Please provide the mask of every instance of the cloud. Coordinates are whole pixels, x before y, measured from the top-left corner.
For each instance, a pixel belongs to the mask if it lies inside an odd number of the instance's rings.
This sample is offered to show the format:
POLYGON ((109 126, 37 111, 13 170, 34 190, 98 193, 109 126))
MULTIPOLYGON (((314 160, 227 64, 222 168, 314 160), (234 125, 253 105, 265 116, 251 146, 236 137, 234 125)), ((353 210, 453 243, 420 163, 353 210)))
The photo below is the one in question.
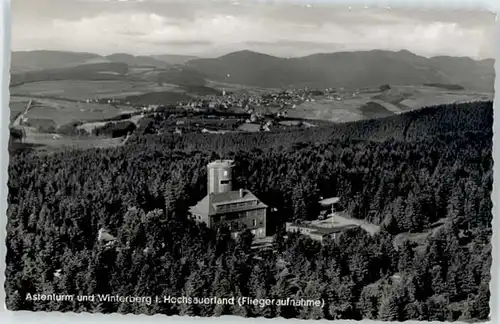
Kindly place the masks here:
POLYGON ((286 56, 305 55, 320 51, 384 49, 393 50, 407 49, 420 55, 454 55, 475 57, 489 55, 486 37, 494 25, 484 21, 473 23, 472 13, 464 14, 465 25, 446 14, 440 20, 438 14, 418 12, 412 16, 409 12, 396 13, 382 10, 341 11, 312 9, 316 15, 311 15, 310 9, 297 7, 235 6, 197 8, 187 5, 169 4, 172 11, 158 10, 160 7, 146 7, 146 1, 139 6, 136 1, 133 7, 126 7, 113 11, 105 10, 76 19, 72 16, 68 18, 52 18, 37 22, 36 27, 27 20, 14 21, 13 49, 30 49, 44 43, 46 49, 76 50, 101 53, 126 52, 133 54, 168 53, 173 47, 178 54, 207 55, 222 51, 242 50, 241 46, 273 55, 286 56))

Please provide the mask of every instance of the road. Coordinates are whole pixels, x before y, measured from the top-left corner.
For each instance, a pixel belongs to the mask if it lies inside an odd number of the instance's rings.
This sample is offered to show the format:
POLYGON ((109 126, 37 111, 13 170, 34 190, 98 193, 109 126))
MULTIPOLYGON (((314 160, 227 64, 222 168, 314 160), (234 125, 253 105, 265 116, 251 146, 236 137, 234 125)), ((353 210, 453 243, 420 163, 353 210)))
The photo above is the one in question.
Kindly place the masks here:
POLYGON ((11 127, 16 127, 20 126, 22 118, 33 108, 32 102, 33 104, 33 100, 31 99, 28 103, 24 111, 19 114, 14 120, 11 125, 11 127))

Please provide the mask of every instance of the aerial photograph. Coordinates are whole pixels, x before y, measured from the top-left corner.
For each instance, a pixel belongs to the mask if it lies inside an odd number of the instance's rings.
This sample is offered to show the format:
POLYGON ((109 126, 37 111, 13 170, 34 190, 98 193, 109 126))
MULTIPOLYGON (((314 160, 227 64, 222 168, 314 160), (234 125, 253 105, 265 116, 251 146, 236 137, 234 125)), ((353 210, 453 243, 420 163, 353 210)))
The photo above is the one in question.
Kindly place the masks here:
POLYGON ((207 317, 280 318, 310 320, 342 320, 484 322, 490 317, 493 158, 492 153, 494 80, 495 14, 488 11, 311 5, 290 2, 137 0, 36 0, 16 0, 12 2, 12 48, 10 76, 10 124, 5 279, 6 307, 13 311, 109 313, 207 317))

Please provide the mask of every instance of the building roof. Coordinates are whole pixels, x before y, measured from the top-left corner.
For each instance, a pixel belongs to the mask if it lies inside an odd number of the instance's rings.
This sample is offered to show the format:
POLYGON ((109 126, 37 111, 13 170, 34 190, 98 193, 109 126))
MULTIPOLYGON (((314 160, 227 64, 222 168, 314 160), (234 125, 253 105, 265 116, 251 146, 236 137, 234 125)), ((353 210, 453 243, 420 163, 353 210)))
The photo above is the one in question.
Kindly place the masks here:
POLYGON ((234 162, 234 160, 217 160, 210 162, 208 165, 208 167, 224 167, 233 166, 234 162))
POLYGON ((351 224, 341 226, 329 227, 325 227, 317 226, 307 223, 301 224, 291 223, 287 223, 288 226, 291 226, 297 228, 306 228, 312 230, 308 233, 310 234, 317 235, 327 235, 344 231, 348 229, 355 228, 359 226, 351 224))
POLYGON ((211 194, 212 198, 212 202, 216 204, 221 203, 231 202, 244 201, 250 201, 257 200, 259 199, 248 190, 243 189, 241 190, 236 190, 227 192, 219 193, 213 193, 211 194))
POLYGON ((240 190, 238 190, 220 193, 212 193, 206 196, 194 206, 189 209, 191 213, 206 215, 213 215, 217 214, 216 208, 218 205, 222 205, 230 203, 246 202, 253 201, 257 201, 257 206, 243 207, 239 209, 235 209, 232 211, 236 211, 251 210, 256 209, 267 208, 267 206, 263 203, 253 194, 248 190, 242 188, 241 193, 244 195, 240 196, 240 190))
POLYGON ((330 198, 324 199, 319 202, 321 205, 326 206, 331 205, 336 203, 341 199, 338 197, 334 197, 330 198))
POLYGON ((261 127, 259 124, 249 123, 247 124, 243 124, 238 128, 240 131, 247 132, 259 132, 261 127))
POLYGON ((316 227, 314 231, 310 232, 310 234, 325 235, 329 235, 334 233, 338 233, 344 231, 348 229, 358 227, 355 225, 345 225, 347 226, 337 227, 333 227, 329 228, 325 227, 316 227))

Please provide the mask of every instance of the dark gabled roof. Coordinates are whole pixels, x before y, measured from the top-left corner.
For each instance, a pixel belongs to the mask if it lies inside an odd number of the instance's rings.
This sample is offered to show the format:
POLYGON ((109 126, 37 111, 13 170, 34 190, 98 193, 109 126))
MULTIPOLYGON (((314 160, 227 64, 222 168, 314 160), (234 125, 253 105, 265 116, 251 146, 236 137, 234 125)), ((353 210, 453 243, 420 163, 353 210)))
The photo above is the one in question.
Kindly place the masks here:
POLYGON ((213 193, 206 196, 194 206, 190 207, 190 212, 195 214, 208 215, 213 215, 217 214, 216 209, 217 206, 229 203, 236 203, 241 202, 256 201, 258 202, 257 206, 247 207, 239 210, 249 210, 254 209, 267 208, 267 206, 263 203, 253 194, 248 190, 242 190, 242 196, 240 196, 240 190, 221 193, 213 193))
POLYGON ((210 197, 211 196, 207 195, 200 201, 194 206, 190 207, 189 211, 193 214, 210 215, 215 214, 215 210, 213 206, 210 202, 210 197))
POLYGON ((242 195, 240 198, 240 190, 235 190, 237 191, 232 191, 221 193, 211 194, 212 198, 211 199, 212 203, 216 204, 241 201, 241 202, 246 201, 251 201, 258 200, 258 198, 249 191, 247 190, 241 190, 242 195))

